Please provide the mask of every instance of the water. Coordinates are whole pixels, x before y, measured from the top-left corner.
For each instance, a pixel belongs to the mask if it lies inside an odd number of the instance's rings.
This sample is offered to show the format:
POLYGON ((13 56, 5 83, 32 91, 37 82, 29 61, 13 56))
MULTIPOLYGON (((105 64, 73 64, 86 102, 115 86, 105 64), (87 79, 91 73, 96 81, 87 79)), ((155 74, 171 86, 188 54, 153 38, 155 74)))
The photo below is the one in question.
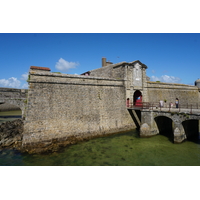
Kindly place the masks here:
POLYGON ((45 155, 36 155, 22 154, 16 151, 10 150, 4 150, 0 152, 0 165, 3 166, 196 166, 200 166, 200 144, 188 141, 181 144, 172 144, 166 136, 159 135, 149 138, 139 138, 137 131, 134 130, 129 132, 114 135, 107 137, 93 139, 89 141, 83 142, 64 148, 62 151, 45 155))
POLYGON ((37 155, 21 154, 20 152, 12 150, 4 150, 0 151, 0 166, 200 166, 200 140, 193 141, 186 141, 181 144, 174 144, 170 142, 169 138, 163 135, 159 135, 149 138, 140 138, 136 129, 128 132, 113 135, 107 137, 97 138, 66 147, 59 152, 49 154, 37 155))
POLYGON ((22 113, 21 110, 16 110, 14 111, 8 111, 0 112, 0 124, 7 121, 12 121, 18 119, 16 118, 21 118, 22 113))

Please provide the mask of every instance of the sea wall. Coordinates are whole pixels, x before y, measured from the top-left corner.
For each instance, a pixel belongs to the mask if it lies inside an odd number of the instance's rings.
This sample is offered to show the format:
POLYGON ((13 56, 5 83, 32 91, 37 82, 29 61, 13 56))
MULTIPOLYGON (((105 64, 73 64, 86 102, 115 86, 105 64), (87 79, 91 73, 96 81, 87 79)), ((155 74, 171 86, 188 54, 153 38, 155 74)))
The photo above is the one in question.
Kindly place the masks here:
POLYGON ((147 87, 149 102, 158 102, 161 100, 167 100, 167 104, 168 103, 172 102, 173 104, 175 103, 175 99, 178 98, 180 104, 194 104, 199 103, 200 105, 200 94, 198 88, 195 86, 181 84, 165 83, 153 82, 147 81, 147 87))
POLYGON ((63 145, 74 143, 81 140, 123 131, 127 131, 136 127, 126 108, 126 97, 124 85, 124 81, 106 78, 102 78, 74 75, 60 74, 45 72, 47 73, 31 70, 30 73, 27 110, 26 111, 26 119, 24 123, 23 143, 23 147, 26 151, 33 152, 42 151, 42 149, 46 149, 54 143, 63 145))

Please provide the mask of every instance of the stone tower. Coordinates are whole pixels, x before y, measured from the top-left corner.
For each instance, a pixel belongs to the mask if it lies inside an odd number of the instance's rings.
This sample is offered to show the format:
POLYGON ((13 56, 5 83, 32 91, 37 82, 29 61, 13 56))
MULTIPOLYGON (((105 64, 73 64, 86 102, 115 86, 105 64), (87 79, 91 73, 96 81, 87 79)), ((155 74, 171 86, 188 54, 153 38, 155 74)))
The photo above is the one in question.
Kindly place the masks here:
POLYGON ((195 81, 195 86, 197 86, 200 91, 200 79, 199 79, 195 81))

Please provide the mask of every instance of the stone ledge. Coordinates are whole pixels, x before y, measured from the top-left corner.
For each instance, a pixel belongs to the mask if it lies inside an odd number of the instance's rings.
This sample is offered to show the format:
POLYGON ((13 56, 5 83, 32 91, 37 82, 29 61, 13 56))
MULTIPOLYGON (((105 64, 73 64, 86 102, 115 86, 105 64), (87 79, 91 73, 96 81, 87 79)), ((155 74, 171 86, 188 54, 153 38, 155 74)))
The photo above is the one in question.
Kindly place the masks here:
POLYGON ((151 84, 164 85, 177 86, 184 86, 191 87, 195 87, 198 88, 196 86, 184 84, 172 83, 159 82, 147 81, 147 84, 151 84))
POLYGON ((123 81, 124 83, 124 80, 120 80, 111 78, 98 77, 92 76, 76 75, 64 74, 48 73, 40 73, 32 72, 30 71, 29 73, 30 75, 39 76, 57 77, 62 78, 67 78, 82 79, 88 79, 103 80, 118 81, 123 81))
POLYGON ((31 81, 28 83, 34 83, 49 84, 57 84, 72 85, 80 85, 95 86, 101 86, 116 87, 124 87, 124 85, 120 84, 119 85, 111 84, 102 84, 96 83, 97 84, 86 83, 82 83, 68 82, 56 82, 42 81, 31 81))

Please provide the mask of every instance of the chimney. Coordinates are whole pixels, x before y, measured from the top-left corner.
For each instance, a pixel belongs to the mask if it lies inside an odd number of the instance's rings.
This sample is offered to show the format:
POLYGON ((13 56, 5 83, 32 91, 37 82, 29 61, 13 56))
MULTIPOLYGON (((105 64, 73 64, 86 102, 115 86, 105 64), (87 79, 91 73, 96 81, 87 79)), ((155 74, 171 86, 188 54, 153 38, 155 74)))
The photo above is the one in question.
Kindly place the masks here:
POLYGON ((106 58, 104 56, 102 59, 102 67, 105 67, 106 65, 106 58))

